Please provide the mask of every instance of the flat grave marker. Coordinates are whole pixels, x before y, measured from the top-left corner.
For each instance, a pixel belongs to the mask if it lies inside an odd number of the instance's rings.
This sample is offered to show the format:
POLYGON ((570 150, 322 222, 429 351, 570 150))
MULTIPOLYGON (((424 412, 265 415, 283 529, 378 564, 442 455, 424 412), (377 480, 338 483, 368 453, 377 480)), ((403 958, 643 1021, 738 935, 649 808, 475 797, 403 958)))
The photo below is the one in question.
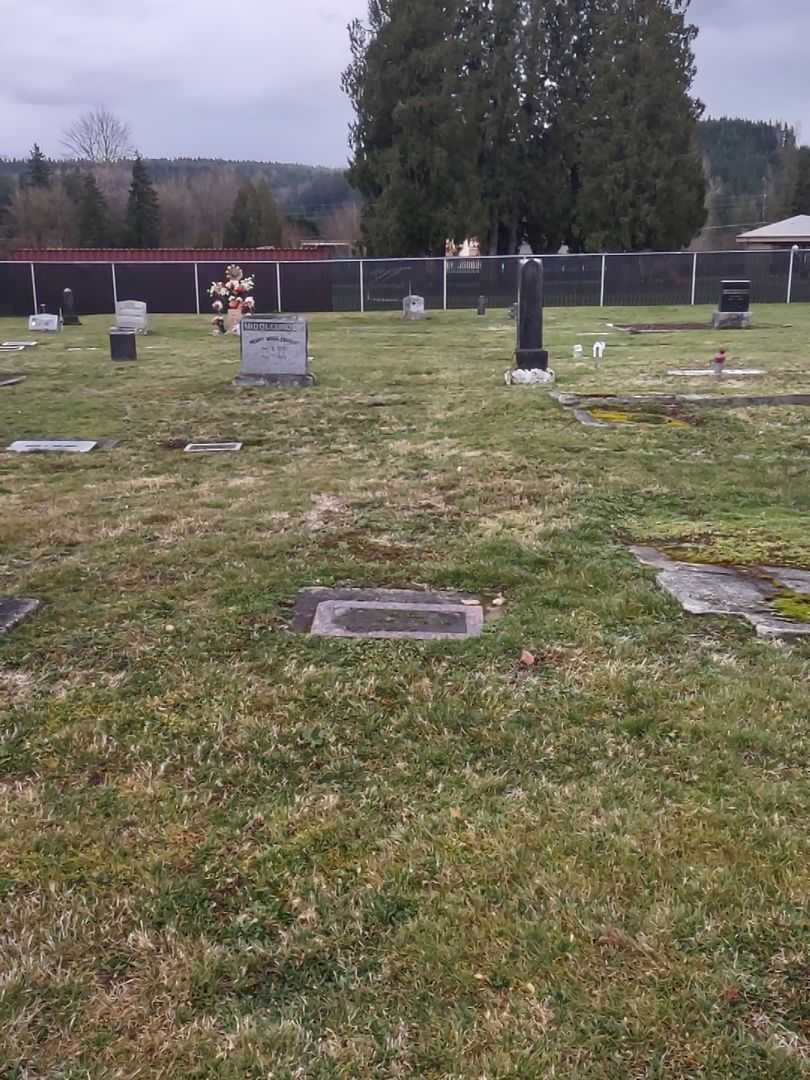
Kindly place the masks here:
POLYGON ((15 385, 25 380, 26 375, 22 373, 7 373, 9 374, 0 373, 0 387, 3 387, 15 385))
POLYGON ((78 453, 86 453, 95 449, 98 445, 98 440, 15 440, 6 448, 10 451, 20 453, 55 452, 78 453))
POLYGON ((210 453, 224 453, 237 452, 241 450, 243 445, 241 442, 190 442, 184 448, 185 453, 205 454, 210 453))
POLYGON ((312 636, 402 640, 459 640, 480 635, 484 624, 484 612, 480 599, 466 594, 388 589, 304 589, 298 595, 292 629, 312 636))

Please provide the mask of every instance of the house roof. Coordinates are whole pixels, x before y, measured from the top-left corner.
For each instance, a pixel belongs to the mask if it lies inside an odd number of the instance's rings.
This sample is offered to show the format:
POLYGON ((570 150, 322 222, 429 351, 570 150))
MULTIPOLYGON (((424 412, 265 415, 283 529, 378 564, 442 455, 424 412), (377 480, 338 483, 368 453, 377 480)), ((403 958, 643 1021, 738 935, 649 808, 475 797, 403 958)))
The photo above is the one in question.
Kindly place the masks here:
POLYGON ((750 243, 779 243, 810 242, 810 215, 798 215, 788 219, 765 226, 742 234, 737 237, 737 242, 750 243))

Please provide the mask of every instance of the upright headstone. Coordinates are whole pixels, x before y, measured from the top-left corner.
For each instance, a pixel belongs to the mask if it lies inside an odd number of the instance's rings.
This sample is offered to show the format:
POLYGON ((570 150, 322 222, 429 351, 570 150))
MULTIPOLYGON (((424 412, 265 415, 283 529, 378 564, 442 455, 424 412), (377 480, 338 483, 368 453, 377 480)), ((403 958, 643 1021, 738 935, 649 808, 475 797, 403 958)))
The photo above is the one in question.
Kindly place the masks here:
POLYGON ((110 352, 111 360, 116 361, 133 361, 137 359, 136 336, 135 330, 128 330, 114 329, 110 331, 110 352))
POLYGON ((751 325, 752 317, 750 309, 752 284, 750 280, 724 280, 721 284, 721 293, 719 307, 712 318, 713 329, 748 329, 751 325))
POLYGON ((423 297, 416 295, 408 295, 403 300, 403 318, 407 320, 416 321, 421 320, 425 318, 425 302, 423 297))
POLYGON ((145 334, 149 332, 147 304, 136 300, 124 300, 116 303, 116 325, 115 329, 145 334))
POLYGON ((516 368, 527 370, 547 370, 549 355, 543 348, 543 264, 537 259, 528 259, 520 265, 519 280, 516 354, 516 368))
POLYGON ((69 326, 82 325, 76 312, 74 294, 70 288, 64 288, 62 296, 62 301, 61 312, 63 325, 69 326))
POLYGON ((308 366, 308 329, 306 320, 300 316, 278 315, 245 315, 242 320, 240 337, 241 355, 240 370, 234 381, 235 385, 256 386, 310 386, 315 382, 308 366))
POLYGON ((478 301, 477 312, 478 316, 486 316, 487 312, 487 297, 483 294, 479 296, 478 301))
POLYGON ((59 332, 61 329, 61 321, 58 315, 43 313, 29 316, 28 329, 32 332, 59 332))

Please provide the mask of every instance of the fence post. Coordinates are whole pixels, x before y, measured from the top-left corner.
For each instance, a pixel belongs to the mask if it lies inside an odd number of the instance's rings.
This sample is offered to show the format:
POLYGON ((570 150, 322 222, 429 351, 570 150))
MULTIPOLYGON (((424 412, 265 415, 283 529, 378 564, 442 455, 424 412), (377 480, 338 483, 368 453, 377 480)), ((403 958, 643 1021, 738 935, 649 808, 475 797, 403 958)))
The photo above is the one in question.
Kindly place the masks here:
POLYGON ((277 300, 278 313, 282 313, 281 283, 280 263, 277 260, 276 265, 277 300))
POLYGON ((38 309, 38 301, 36 284, 35 267, 32 261, 30 265, 31 280, 32 284, 33 304, 33 313, 37 315, 38 309))
POLYGON ((118 297, 117 290, 117 283, 114 263, 110 263, 112 286, 114 305, 114 312, 117 312, 118 297))
POLYGON ((365 312, 364 281, 364 262, 360 258, 359 265, 360 298, 360 314, 365 312))
POLYGON ((198 274, 198 265, 195 261, 194 266, 195 298, 196 313, 199 317, 200 313, 199 281, 198 274))
POLYGON ((791 247, 790 258, 787 293, 787 304, 792 303, 792 291, 794 268, 794 263, 796 247, 791 247))
POLYGON ((600 299, 600 307, 605 307, 605 292, 606 270, 606 255, 603 253, 601 263, 601 276, 600 299))
POLYGON ((447 312, 447 275, 448 272, 447 259, 446 255, 443 260, 443 310, 447 312))
POLYGON ((694 306, 696 302, 697 267, 697 261, 698 255, 696 251, 693 254, 692 281, 691 290, 691 305, 694 306))

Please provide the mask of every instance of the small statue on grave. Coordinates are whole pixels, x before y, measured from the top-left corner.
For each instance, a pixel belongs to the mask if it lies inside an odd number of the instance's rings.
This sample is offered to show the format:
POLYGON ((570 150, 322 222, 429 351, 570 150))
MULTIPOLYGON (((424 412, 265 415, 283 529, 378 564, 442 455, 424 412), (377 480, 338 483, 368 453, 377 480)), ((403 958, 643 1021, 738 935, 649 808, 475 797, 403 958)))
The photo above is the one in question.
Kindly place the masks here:
POLYGON ((721 379, 723 375, 725 363, 727 358, 726 349, 722 347, 713 358, 712 365, 714 374, 717 379, 721 379))

